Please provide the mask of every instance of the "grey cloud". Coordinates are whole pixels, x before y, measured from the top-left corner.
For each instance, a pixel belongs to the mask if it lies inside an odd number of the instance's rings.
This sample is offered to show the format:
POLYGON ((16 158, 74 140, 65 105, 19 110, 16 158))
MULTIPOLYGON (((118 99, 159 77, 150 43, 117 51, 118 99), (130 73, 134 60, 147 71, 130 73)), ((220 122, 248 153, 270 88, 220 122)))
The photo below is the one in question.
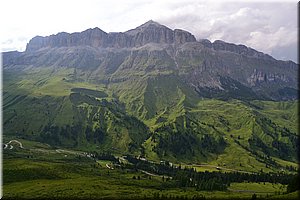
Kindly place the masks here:
MULTIPOLYGON (((271 54, 275 57, 282 60, 292 60, 296 62, 297 60, 297 54, 298 56, 297 49, 297 44, 293 43, 293 44, 285 46, 280 48, 276 48, 272 49, 272 50, 271 54)), ((299 63, 298 61, 297 63, 299 63)))
POLYGON ((213 41, 219 39, 229 42, 248 45, 258 50, 270 54, 276 58, 280 59, 284 58, 296 61, 294 54, 296 54, 297 46, 297 3, 262 3, 256 2, 252 3, 240 2, 211 3, 197 2, 190 2, 190 6, 185 6, 176 9, 176 5, 173 5, 173 9, 177 11, 177 14, 166 16, 162 16, 159 20, 163 23, 173 28, 177 27, 185 29, 193 33, 198 39, 202 38, 206 38, 213 41), (287 50, 277 50, 282 48, 287 50))
POLYGON ((1 42, 0 45, 1 49, 0 49, 2 52, 13 51, 17 50, 18 51, 24 51, 24 43, 26 44, 29 40, 30 38, 23 37, 19 37, 17 38, 10 38, 6 40, 1 42))

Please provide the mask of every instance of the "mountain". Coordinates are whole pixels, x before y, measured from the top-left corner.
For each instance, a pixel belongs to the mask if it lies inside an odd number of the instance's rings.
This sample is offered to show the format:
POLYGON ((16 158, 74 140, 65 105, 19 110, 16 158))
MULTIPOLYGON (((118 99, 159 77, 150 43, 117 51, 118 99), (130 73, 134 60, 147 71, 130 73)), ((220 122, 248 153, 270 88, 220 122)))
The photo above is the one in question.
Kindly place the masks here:
POLYGON ((26 51, 21 53, 15 52, 4 53, 4 68, 10 68, 23 65, 32 66, 50 66, 73 67, 87 71, 91 76, 86 80, 88 81, 92 78, 105 82, 115 79, 124 79, 121 74, 125 72, 129 74, 137 73, 150 74, 156 71, 178 75, 203 97, 216 97, 215 93, 219 94, 236 93, 236 89, 241 90, 247 90, 247 94, 243 94, 242 97, 249 94, 247 98, 251 98, 255 96, 270 100, 285 100, 297 98, 297 64, 290 61, 278 61, 270 56, 243 45, 236 45, 217 40, 212 43, 207 40, 196 41, 193 35, 185 31, 176 29, 172 30, 152 20, 138 27, 123 33, 107 33, 97 28, 87 30, 80 33, 61 33, 45 37, 35 36, 27 45, 26 51))
POLYGON ((42 141, 53 145, 84 149, 140 154, 152 160, 165 160, 188 162, 210 162, 216 164, 226 163, 236 168, 257 170, 269 166, 277 168, 287 162, 296 162, 297 137, 297 101, 298 96, 297 77, 298 65, 294 62, 277 60, 268 55, 245 46, 228 43, 218 40, 213 42, 203 39, 198 41, 191 33, 178 29, 174 30, 151 20, 136 28, 122 33, 107 33, 98 28, 91 29, 78 33, 61 33, 44 37, 38 36, 31 39, 24 52, 3 52, 4 83, 3 94, 4 134, 42 141), (232 157, 232 152, 240 156, 232 157))

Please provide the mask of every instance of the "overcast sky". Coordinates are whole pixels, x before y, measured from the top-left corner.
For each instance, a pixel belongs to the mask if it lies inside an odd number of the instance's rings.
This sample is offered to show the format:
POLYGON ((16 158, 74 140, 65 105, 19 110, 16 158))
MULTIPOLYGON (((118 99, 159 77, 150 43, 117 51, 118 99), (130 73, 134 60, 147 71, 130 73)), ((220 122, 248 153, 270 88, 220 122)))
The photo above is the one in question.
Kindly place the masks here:
POLYGON ((8 51, 13 50, 24 51, 29 40, 33 37, 37 35, 45 36, 64 31, 69 33, 82 31, 91 28, 98 27, 104 31, 109 32, 122 32, 136 27, 151 19, 169 27, 173 29, 178 28, 186 30, 194 34, 197 39, 207 38, 212 41, 219 39, 238 44, 244 44, 258 50, 269 54, 278 59, 297 61, 297 1, 265 1, 262 3, 253 0, 223 1, 177 0, 2 0, 0 3, 0 24, 1 28, 0 33, 0 43, 2 51, 8 51))

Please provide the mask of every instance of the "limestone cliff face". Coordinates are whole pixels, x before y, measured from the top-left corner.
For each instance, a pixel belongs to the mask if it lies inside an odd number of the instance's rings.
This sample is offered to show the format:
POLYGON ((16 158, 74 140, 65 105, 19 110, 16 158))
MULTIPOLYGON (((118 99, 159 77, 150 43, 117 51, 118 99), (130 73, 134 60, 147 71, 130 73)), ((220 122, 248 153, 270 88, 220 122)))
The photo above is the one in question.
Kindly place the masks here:
POLYGON ((175 43, 180 44, 182 44, 188 42, 195 42, 196 40, 194 36, 190 33, 186 31, 178 29, 175 29, 174 32, 174 37, 175 43))
POLYGON ((182 44, 186 42, 195 42, 196 40, 194 36, 190 33, 182 30, 176 29, 174 31, 156 22, 150 20, 144 24, 132 30, 130 30, 124 33, 107 33, 98 28, 91 29, 78 33, 73 33, 71 34, 63 32, 58 34, 45 37, 38 36, 33 38, 27 45, 26 50, 30 52, 38 50, 44 48, 64 47, 81 46, 88 46, 106 48, 122 48, 139 47, 149 43, 172 44, 182 44))
POLYGON ((93 28, 95 29, 89 29, 84 31, 80 33, 73 33, 71 34, 63 32, 58 34, 44 37, 38 36, 37 36, 30 40, 31 41, 27 44, 26 51, 32 52, 43 48, 67 47, 78 46, 90 46, 95 47, 104 46, 108 41, 108 34, 98 28, 93 28))
POLYGON ((216 51, 225 51, 232 52, 237 54, 244 55, 252 57, 260 58, 264 59, 268 59, 272 60, 273 58, 270 56, 261 52, 259 52, 251 48, 247 47, 244 45, 238 45, 230 43, 227 43, 223 41, 219 40, 217 40, 212 43, 208 40, 206 39, 202 39, 204 40, 200 40, 200 43, 204 45, 205 47, 214 49, 216 51))
POLYGON ((250 85, 253 86, 254 86, 260 83, 267 82, 277 82, 281 81, 284 82, 288 82, 290 81, 286 76, 284 73, 278 74, 280 73, 270 73, 264 72, 260 70, 254 69, 253 73, 250 76, 247 80, 250 85))

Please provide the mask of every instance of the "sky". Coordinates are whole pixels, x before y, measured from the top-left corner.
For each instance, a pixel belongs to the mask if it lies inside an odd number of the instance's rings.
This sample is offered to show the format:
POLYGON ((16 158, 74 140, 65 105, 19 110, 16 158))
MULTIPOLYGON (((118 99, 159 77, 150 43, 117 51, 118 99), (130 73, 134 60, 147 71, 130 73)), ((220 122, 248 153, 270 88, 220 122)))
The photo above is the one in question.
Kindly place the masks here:
POLYGON ((297 61, 297 1, 291 0, 274 1, 238 0, 225 1, 219 0, 210 1, 192 0, 25 0, 4 0, 0 2, 0 45, 1 51, 11 51, 13 50, 24 51, 29 40, 37 35, 44 36, 55 34, 59 32, 80 32, 90 28, 98 27, 106 32, 122 32, 136 27, 151 19, 172 29, 178 28, 186 30, 190 32, 198 39, 208 39, 212 41, 219 40, 237 44, 242 44, 271 55, 277 59, 297 61))

